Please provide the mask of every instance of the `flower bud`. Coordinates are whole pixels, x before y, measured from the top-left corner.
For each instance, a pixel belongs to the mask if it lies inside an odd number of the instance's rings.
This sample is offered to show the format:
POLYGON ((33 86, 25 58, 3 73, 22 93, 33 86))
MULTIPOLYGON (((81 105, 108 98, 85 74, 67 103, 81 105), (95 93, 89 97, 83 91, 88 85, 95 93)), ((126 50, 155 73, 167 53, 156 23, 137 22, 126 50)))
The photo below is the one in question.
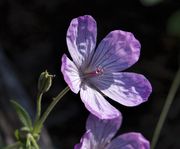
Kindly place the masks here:
POLYGON ((46 70, 45 72, 42 72, 39 78, 38 83, 38 90, 40 93, 44 93, 48 91, 50 88, 52 84, 52 79, 54 76, 49 74, 46 70))

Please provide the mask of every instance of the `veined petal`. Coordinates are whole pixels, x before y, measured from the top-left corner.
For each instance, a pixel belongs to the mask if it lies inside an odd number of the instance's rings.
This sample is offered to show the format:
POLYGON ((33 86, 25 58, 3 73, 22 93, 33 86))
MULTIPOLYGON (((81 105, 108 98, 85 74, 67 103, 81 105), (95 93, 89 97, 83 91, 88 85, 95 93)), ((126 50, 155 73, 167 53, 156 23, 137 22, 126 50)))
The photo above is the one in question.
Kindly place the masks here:
POLYGON ((81 87, 80 94, 81 98, 86 107, 90 112, 96 116, 101 119, 111 119, 116 117, 119 116, 119 111, 112 106, 99 92, 85 84, 81 87))
POLYGON ((105 74, 104 75, 100 77, 102 78, 92 80, 94 85, 103 93, 110 98, 118 102, 123 105, 128 106, 135 106, 147 101, 148 98, 152 91, 152 89, 151 85, 147 79, 142 75, 141 74, 122 72, 117 73, 105 74))
POLYGON ((107 146, 107 149, 150 149, 150 145, 148 140, 147 140, 139 133, 132 132, 130 133, 126 133, 117 137, 118 138, 113 139, 111 143, 107 146))
POLYGON ((89 62, 92 56, 95 46, 96 42, 97 30, 96 22, 91 16, 87 15, 83 16, 81 16, 72 20, 68 29, 66 38, 68 49, 71 55, 71 56, 77 67, 81 67, 83 63, 84 68, 89 62))
POLYGON ((62 57, 62 60, 61 71, 64 77, 64 79, 70 88, 74 93, 78 93, 80 89, 81 80, 80 79, 78 70, 74 63, 64 54, 62 57))
POLYGON ((74 148, 75 149, 97 149, 95 148, 97 144, 97 143, 94 139, 92 133, 88 130, 83 136, 80 141, 80 143, 75 145, 74 148))
POLYGON ((120 115, 115 118, 111 119, 103 119, 105 120, 100 119, 95 116, 91 114, 89 116, 86 123, 86 130, 90 130, 93 135, 95 140, 98 142, 99 146, 101 146, 101 148, 105 148, 105 146, 109 143, 116 133, 120 127, 122 121, 122 117, 120 112, 119 114, 120 115))
POLYGON ((115 30, 115 31, 110 32, 100 43, 97 48, 95 52, 92 60, 90 65, 91 69, 95 69, 96 67, 100 67, 104 68, 104 71, 109 72, 114 72, 121 71, 128 68, 129 67, 135 63, 136 63, 139 58, 140 52, 140 48, 141 46, 139 42, 134 36, 132 33, 119 30, 115 30))

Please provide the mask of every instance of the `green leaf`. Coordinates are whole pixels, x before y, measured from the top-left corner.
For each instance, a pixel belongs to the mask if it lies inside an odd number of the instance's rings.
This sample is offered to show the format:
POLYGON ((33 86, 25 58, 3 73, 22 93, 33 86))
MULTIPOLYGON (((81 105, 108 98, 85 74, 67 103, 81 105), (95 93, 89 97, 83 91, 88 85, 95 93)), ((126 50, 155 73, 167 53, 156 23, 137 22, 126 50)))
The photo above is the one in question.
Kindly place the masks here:
POLYGON ((171 15, 168 21, 167 26, 167 30, 168 34, 171 34, 169 35, 180 37, 180 10, 178 11, 177 11, 171 15))
POLYGON ((30 117, 27 111, 19 104, 15 101, 13 100, 11 100, 11 102, 15 109, 22 124, 27 127, 31 130, 32 128, 32 122, 30 117))
POLYGON ((16 139, 19 140, 19 130, 17 128, 14 133, 16 139))

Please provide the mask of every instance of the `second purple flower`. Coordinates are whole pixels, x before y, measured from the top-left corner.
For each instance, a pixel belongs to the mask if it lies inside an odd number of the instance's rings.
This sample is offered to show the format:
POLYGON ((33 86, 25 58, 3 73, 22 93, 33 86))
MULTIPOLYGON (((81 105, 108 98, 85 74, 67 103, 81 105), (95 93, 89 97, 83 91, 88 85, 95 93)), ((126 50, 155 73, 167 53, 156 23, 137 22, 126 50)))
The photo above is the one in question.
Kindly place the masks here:
POLYGON ((101 119, 110 119, 119 116, 118 110, 113 107, 103 96, 103 94, 123 105, 128 106, 135 106, 145 102, 148 98, 152 90, 151 85, 147 79, 142 75, 134 73, 124 72, 119 72, 128 68, 138 61, 140 53, 140 42, 136 39, 132 33, 120 30, 116 30, 109 33, 100 43, 95 50, 96 43, 96 39, 97 31, 96 22, 90 15, 84 15, 86 16, 81 16, 72 20, 68 29, 66 38, 67 42, 68 49, 73 60, 72 62, 64 53, 62 59, 62 63, 61 70, 64 76, 66 82, 70 88, 74 93, 78 93, 80 90, 80 95, 83 102, 86 108, 92 113, 101 119))
POLYGON ((81 139, 80 143, 76 144, 74 147, 74 149, 150 149, 150 145, 148 140, 140 133, 136 132, 133 132, 125 133, 116 137, 114 137, 121 125, 122 121, 122 116, 120 112, 119 115, 119 116, 113 119, 103 120, 99 119, 93 115, 91 113, 89 116, 86 123, 86 131, 82 138, 81 139))

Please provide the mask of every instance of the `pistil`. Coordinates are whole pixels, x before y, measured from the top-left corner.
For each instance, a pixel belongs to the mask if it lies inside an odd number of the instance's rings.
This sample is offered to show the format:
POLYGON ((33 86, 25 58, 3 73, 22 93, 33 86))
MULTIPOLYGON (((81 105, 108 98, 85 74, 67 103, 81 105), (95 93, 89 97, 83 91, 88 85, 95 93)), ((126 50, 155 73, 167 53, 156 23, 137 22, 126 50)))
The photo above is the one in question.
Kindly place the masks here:
POLYGON ((99 76, 103 74, 104 70, 103 68, 99 66, 99 68, 98 66, 95 70, 87 72, 84 73, 83 77, 87 78, 88 77, 94 77, 99 76))

